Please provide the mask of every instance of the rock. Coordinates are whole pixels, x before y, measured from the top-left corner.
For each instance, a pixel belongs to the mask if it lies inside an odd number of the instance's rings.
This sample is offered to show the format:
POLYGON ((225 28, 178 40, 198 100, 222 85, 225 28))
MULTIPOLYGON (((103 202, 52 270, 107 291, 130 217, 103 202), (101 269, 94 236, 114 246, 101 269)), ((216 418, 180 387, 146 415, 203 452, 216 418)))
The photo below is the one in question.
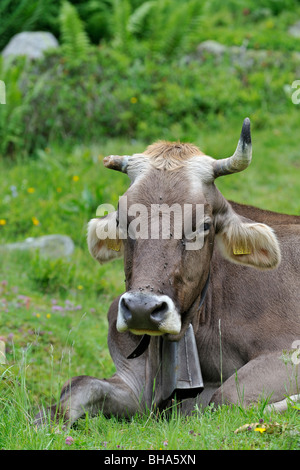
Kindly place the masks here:
POLYGON ((28 238, 23 242, 19 242, 3 245, 0 246, 1 250, 9 251, 14 250, 39 250, 40 255, 47 258, 57 258, 66 257, 70 256, 73 252, 75 247, 74 243, 70 237, 62 235, 55 235, 48 235, 35 238, 28 238))
MULTIPOLYGON (((279 51, 259 49, 258 50, 247 48, 248 44, 246 41, 240 46, 226 46, 213 40, 208 40, 199 44, 195 53, 182 58, 182 63, 187 64, 194 60, 202 62, 206 61, 209 56, 212 57, 216 64, 220 64, 225 58, 232 66, 246 71, 254 68, 255 67, 279 67, 286 63, 286 53, 279 51)), ((299 64, 299 53, 294 53, 289 54, 289 60, 297 65, 299 64)))
POLYGON ((216 41, 212 40, 206 40, 198 45, 197 50, 197 54, 200 56, 204 55, 207 53, 213 55, 217 57, 223 56, 225 52, 226 52, 228 48, 224 45, 216 41))
POLYGON ((249 69, 257 65, 260 66, 268 61, 270 54, 271 54, 272 58, 271 60, 274 60, 274 55, 266 50, 260 50, 246 49, 246 47, 240 46, 242 47, 235 46, 231 46, 233 47, 228 48, 231 61, 233 65, 238 66, 242 69, 249 69))
POLYGON ((228 47, 214 40, 206 40, 198 45, 195 53, 183 56, 181 59, 181 65, 189 64, 191 61, 196 60, 205 61, 208 56, 212 56, 216 58, 217 62, 220 62, 227 51, 228 47))
POLYGON ((239 65, 243 68, 248 68, 253 66, 257 60, 261 61, 265 59, 267 55, 267 51, 256 51, 247 49, 247 44, 243 44, 242 46, 226 46, 216 41, 211 40, 207 40, 199 44, 197 48, 197 56, 201 59, 205 59, 208 55, 212 55, 217 59, 221 58, 225 55, 227 55, 231 63, 235 65, 239 65))
POLYGON ((300 38, 300 21, 297 21, 295 24, 289 27, 288 32, 290 35, 296 38, 300 38))
POLYGON ((2 56, 6 58, 10 56, 22 56, 24 55, 31 59, 42 58, 45 50, 53 48, 57 48, 59 45, 57 40, 51 33, 47 32, 23 32, 13 36, 2 52, 2 56))

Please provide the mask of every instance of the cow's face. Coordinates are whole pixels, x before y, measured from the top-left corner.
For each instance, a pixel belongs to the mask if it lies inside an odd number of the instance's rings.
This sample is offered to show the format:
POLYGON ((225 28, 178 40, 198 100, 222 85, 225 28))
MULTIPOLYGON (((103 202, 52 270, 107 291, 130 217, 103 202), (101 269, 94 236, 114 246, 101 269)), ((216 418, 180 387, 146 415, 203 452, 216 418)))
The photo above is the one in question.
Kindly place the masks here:
POLYGON ((117 329, 121 332, 129 330, 135 334, 168 335, 170 339, 180 339, 197 311, 202 292, 208 278, 215 238, 223 255, 233 262, 263 269, 275 268, 280 261, 280 251, 273 231, 267 226, 244 219, 236 214, 214 185, 214 179, 219 176, 239 171, 247 167, 251 160, 250 121, 245 119, 237 151, 229 159, 215 160, 202 154, 197 147, 186 144, 160 142, 149 147, 144 153, 128 157, 110 156, 105 161, 106 166, 126 172, 129 176, 132 184, 126 193, 120 198, 118 210, 101 219, 92 219, 89 224, 88 243, 91 253, 100 263, 124 254, 124 264, 126 279, 126 292, 120 298, 117 322, 117 329))

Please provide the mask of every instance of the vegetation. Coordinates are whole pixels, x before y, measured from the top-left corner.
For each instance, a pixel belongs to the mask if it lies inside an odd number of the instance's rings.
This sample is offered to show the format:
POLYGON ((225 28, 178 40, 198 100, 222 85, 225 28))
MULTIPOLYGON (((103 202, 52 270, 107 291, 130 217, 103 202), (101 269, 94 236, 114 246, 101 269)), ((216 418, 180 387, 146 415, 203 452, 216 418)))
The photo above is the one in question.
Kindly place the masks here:
POLYGON ((124 290, 124 274, 121 260, 101 266, 91 259, 86 246, 86 224, 101 203, 117 204, 119 195, 129 186, 127 176, 103 169, 102 160, 105 155, 138 153, 156 139, 178 139, 194 142, 208 154, 217 157, 229 156, 235 149, 244 117, 251 118, 254 150, 252 166, 243 173, 221 179, 216 183, 226 198, 268 209, 300 215, 298 106, 291 102, 292 81, 299 79, 300 64, 297 53, 300 40, 289 35, 288 28, 300 14, 300 4, 297 0, 221 1, 215 0, 162 1, 116 0, 63 2, 51 1, 6 0, 1 2, 0 47, 4 47, 12 35, 23 30, 51 30, 59 39, 61 47, 47 54, 44 59, 30 62, 22 58, 0 62, 0 79, 6 83, 6 105, 0 105, 0 240, 1 244, 52 233, 68 234, 75 241, 76 250, 70 259, 47 260, 35 253, 1 251, 0 276, 0 340, 5 341, 7 363, 0 366, 0 448, 11 449, 295 449, 300 447, 299 410, 291 405, 285 414, 264 413, 266 401, 246 411, 239 407, 221 407, 215 412, 196 413, 188 418, 180 417, 175 408, 169 420, 156 416, 153 410, 128 422, 85 416, 69 431, 56 426, 38 430, 30 425, 38 405, 57 400, 62 384, 70 377, 82 374, 108 377, 115 371, 106 345, 107 331, 106 315, 112 299, 124 290), (233 60, 231 49, 221 56, 197 52, 198 44, 210 38, 229 47, 236 46, 253 54, 253 61, 233 60), (269 426, 262 432, 252 429, 234 433, 242 425, 255 422, 269 426), (263 59, 257 53, 268 50, 263 59))
MULTIPOLYGON (((246 115, 250 116, 254 130, 279 125, 288 118, 291 126, 298 116, 298 111, 291 100, 291 85, 298 73, 300 60, 298 54, 300 39, 290 36, 287 31, 300 9, 298 2, 261 2, 261 5, 233 1, 216 7, 219 2, 191 0, 183 2, 164 1, 135 2, 116 0, 99 4, 107 5, 106 16, 110 10, 109 21, 110 31, 97 46, 92 43, 74 6, 64 1, 58 13, 61 47, 39 61, 29 62, 22 58, 11 63, 3 60, 0 64, 0 74, 7 86, 7 103, 0 116, 0 156, 35 155, 39 149, 47 147, 52 142, 80 141, 88 143, 121 136, 138 140, 154 140, 158 138, 196 140, 209 129, 219 129, 228 121, 237 126, 246 115), (213 39, 229 46, 240 46, 240 60, 233 61, 229 52, 223 56, 196 53, 198 44, 207 39, 213 39), (245 49, 252 54, 250 62, 242 58, 245 49), (266 54, 262 59, 258 54, 265 50, 266 54)), ((91 7, 94 2, 84 2, 91 7)), ((82 11, 82 4, 77 10, 82 11)))

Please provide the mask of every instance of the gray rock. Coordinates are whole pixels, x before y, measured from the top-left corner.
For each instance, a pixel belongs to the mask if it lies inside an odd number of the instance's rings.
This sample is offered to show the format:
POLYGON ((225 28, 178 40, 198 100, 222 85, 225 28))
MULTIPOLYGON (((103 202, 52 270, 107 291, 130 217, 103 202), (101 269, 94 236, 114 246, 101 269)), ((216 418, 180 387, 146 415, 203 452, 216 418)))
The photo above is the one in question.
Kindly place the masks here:
POLYGON ((198 45, 197 50, 197 54, 200 56, 207 54, 205 53, 211 54, 217 57, 222 56, 226 52, 227 48, 226 46, 216 41, 212 40, 206 40, 198 45))
POLYGON ((35 238, 28 238, 23 242, 19 242, 3 245, 0 246, 0 250, 6 251, 19 250, 39 250, 40 255, 44 257, 53 259, 57 258, 66 257, 70 256, 73 252, 75 247, 74 243, 70 237, 62 235, 48 235, 35 238))
MULTIPOLYGON (((269 57, 269 52, 266 50, 258 50, 248 49, 245 47, 231 46, 233 47, 228 48, 231 61, 233 65, 238 66, 242 69, 250 69, 256 65, 260 66, 268 61, 269 57)), ((272 60, 274 60, 274 55, 275 54, 271 53, 272 56, 272 60)))
POLYGON ((296 38, 300 38, 300 21, 297 21, 295 24, 289 27, 288 32, 290 35, 296 38))
POLYGON ((196 60, 205 61, 208 56, 214 57, 219 64, 228 50, 227 46, 224 45, 214 40, 206 40, 198 45, 195 53, 183 56, 180 61, 182 66, 190 63, 191 61, 196 60))
MULTIPOLYGON (((287 59, 287 55, 281 51, 267 50, 260 49, 256 50, 248 48, 248 42, 246 41, 240 46, 226 46, 213 40, 208 40, 199 44, 195 53, 182 58, 182 63, 187 64, 194 60, 204 62, 210 55, 216 64, 220 64, 224 60, 225 56, 229 64, 236 68, 239 68, 246 71, 254 68, 255 67, 279 67, 285 64, 287 59)), ((299 53, 290 53, 288 59, 291 62, 297 66, 299 63, 299 53)))
POLYGON ((2 56, 6 58, 12 56, 26 56, 31 59, 42 58, 45 50, 53 48, 57 48, 59 45, 57 40, 51 33, 47 32, 22 32, 12 37, 11 39, 2 52, 2 56))

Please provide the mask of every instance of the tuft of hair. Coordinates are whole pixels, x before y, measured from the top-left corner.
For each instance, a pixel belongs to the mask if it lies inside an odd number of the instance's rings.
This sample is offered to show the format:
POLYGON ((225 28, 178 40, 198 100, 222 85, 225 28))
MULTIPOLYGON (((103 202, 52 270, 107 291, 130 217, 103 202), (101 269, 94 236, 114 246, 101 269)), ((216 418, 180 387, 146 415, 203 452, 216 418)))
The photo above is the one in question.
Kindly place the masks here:
POLYGON ((150 159, 151 164, 156 168, 162 170, 174 170, 180 168, 184 166, 184 162, 197 155, 204 155, 197 146, 188 143, 174 142, 163 141, 159 141, 149 146, 148 146, 144 154, 146 156, 150 159))

